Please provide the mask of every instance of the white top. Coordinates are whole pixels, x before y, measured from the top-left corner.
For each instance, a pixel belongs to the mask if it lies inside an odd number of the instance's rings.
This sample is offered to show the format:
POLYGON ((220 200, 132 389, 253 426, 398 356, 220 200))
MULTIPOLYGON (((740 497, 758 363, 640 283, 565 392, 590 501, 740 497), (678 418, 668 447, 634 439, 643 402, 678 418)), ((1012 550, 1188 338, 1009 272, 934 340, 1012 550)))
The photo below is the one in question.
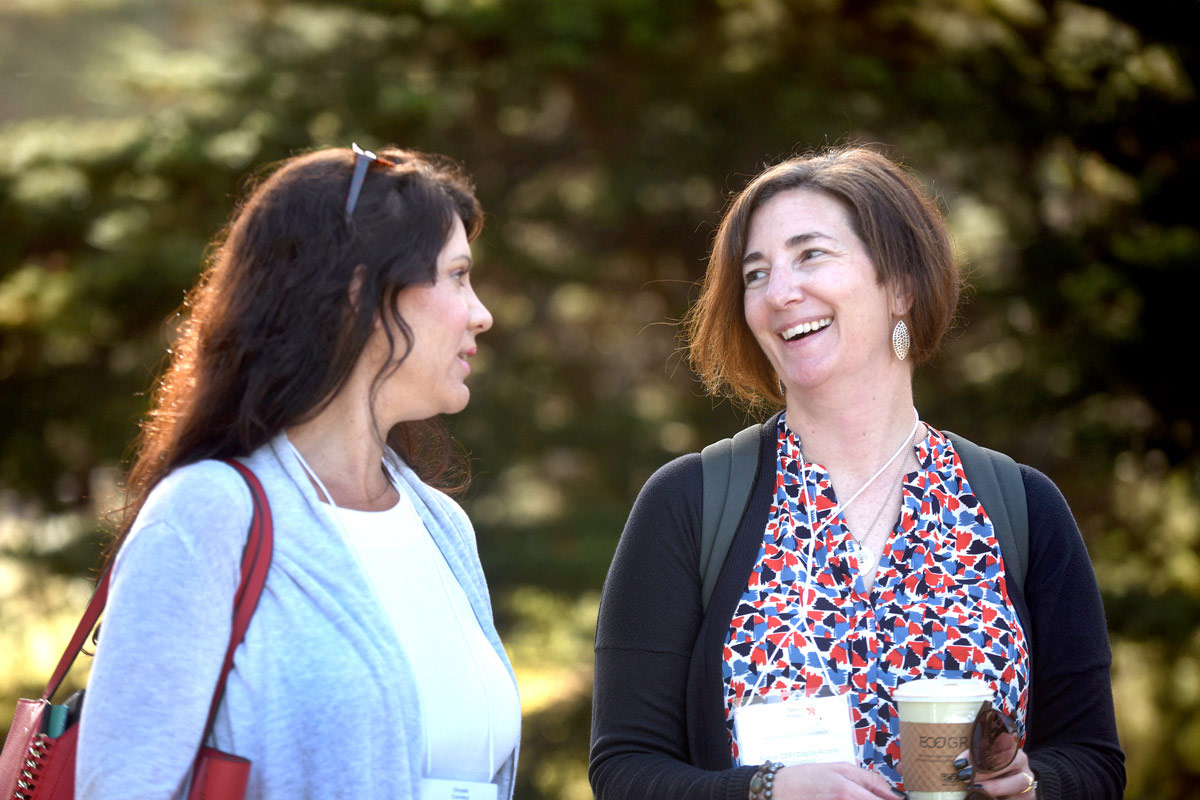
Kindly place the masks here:
POLYGON ((388 511, 372 512, 334 507, 345 538, 358 559, 398 637, 415 674, 425 727, 425 754, 421 777, 488 782, 513 753, 519 737, 520 707, 517 691, 507 669, 490 645, 464 591, 407 496, 401 492, 399 502, 388 511))

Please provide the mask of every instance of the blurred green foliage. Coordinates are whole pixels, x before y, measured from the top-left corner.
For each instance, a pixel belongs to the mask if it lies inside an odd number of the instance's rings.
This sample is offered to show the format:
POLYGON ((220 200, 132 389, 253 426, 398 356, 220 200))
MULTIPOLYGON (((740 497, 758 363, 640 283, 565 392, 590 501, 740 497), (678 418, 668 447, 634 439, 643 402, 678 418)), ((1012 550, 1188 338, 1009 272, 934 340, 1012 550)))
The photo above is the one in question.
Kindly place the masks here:
POLYGON ((1200 130, 1195 125, 1200 5, 1191 0, 1139 3, 1008 0, 349 0, 312 2, 160 0, 5 0, 0 3, 0 624, 0 695, 29 694, 58 644, 43 623, 53 606, 55 633, 77 613, 83 577, 95 563, 99 513, 112 505, 115 477, 172 331, 172 316, 247 176, 262 164, 314 146, 396 143, 453 155, 474 173, 489 222, 476 248, 480 292, 497 319, 476 360, 472 406, 450 423, 476 459, 476 481, 468 499, 505 634, 521 671, 527 713, 519 798, 585 798, 591 628, 597 594, 632 496, 658 464, 736 430, 744 415, 705 398, 680 355, 674 326, 691 299, 723 200, 770 160, 829 143, 885 143, 940 193, 974 288, 942 356, 916 376, 922 417, 1004 450, 1052 475, 1075 509, 1103 586, 1115 651, 1114 684, 1133 798, 1200 798, 1200 455, 1196 441, 1200 410, 1185 382, 1196 361, 1182 341, 1199 287, 1200 240, 1193 189, 1200 181, 1200 130), (40 602, 15 602, 40 585, 40 602))

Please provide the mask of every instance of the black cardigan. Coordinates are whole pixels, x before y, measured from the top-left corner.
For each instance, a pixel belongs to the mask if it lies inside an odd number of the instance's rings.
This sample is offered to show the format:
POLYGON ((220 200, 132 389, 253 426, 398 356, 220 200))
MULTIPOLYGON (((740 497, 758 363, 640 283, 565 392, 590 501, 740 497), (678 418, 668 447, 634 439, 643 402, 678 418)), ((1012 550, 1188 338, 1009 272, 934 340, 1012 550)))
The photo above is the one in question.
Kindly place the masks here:
MULTIPOLYGON (((758 473, 748 505, 714 589, 707 615, 701 613, 699 562, 702 492, 700 455, 685 455, 660 468, 640 491, 623 532, 603 589, 595 645, 595 678, 589 779, 598 800, 745 800, 755 766, 732 768, 725 723, 720 662, 731 619, 759 550, 774 484, 776 426, 764 425, 758 473)), ((1124 757, 1118 743, 1109 672, 1111 659, 1102 604, 1088 554, 1067 504, 1055 485, 1041 473, 1022 464, 1030 521, 1030 564, 1023 592, 1009 580, 1010 597, 1024 625, 1032 659, 1025 749, 1045 800, 1115 800, 1124 794, 1124 757)))

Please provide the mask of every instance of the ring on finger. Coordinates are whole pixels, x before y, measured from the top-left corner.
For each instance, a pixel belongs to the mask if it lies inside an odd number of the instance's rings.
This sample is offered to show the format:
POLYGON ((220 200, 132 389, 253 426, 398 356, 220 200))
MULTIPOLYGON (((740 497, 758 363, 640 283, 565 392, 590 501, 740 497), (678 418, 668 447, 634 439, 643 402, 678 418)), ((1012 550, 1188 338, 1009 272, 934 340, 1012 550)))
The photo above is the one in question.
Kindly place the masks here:
POLYGON ((1018 795, 1023 795, 1037 789, 1038 783, 1037 779, 1032 775, 1028 775, 1028 784, 1025 789, 1018 793, 1018 795))

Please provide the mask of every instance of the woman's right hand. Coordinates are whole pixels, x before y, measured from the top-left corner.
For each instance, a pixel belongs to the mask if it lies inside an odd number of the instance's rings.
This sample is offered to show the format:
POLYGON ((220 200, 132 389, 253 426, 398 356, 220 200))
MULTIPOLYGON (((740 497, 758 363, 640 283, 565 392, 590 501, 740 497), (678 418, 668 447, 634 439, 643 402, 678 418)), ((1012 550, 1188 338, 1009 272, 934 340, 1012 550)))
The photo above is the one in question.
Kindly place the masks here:
POLYGON ((903 795, 893 789, 888 781, 876 773, 844 762, 825 763, 790 766, 781 770, 775 775, 772 794, 773 800, 895 800, 903 795))

